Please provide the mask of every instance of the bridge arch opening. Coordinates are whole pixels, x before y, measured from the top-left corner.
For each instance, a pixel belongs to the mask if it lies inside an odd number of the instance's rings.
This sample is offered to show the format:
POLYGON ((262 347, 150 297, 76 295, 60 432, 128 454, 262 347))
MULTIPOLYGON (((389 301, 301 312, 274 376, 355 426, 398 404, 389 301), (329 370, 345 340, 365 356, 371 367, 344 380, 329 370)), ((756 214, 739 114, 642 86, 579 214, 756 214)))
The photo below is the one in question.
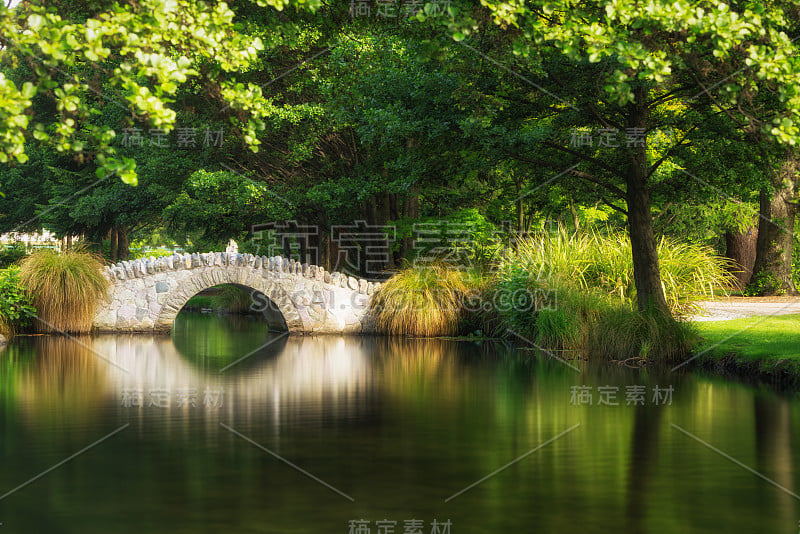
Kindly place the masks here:
POLYGON ((242 301, 247 303, 247 307, 262 315, 271 328, 302 334, 306 329, 302 318, 284 285, 275 280, 257 276, 252 272, 237 270, 202 271, 183 278, 176 285, 172 285, 163 300, 156 324, 156 329, 163 332, 170 331, 178 314, 193 297, 206 291, 221 286, 232 286, 247 295, 242 301))
POLYGON ((285 318, 276 303, 260 291, 241 284, 225 283, 206 288, 189 298, 178 313, 208 313, 253 316, 262 318, 271 331, 283 332, 288 330, 285 318))

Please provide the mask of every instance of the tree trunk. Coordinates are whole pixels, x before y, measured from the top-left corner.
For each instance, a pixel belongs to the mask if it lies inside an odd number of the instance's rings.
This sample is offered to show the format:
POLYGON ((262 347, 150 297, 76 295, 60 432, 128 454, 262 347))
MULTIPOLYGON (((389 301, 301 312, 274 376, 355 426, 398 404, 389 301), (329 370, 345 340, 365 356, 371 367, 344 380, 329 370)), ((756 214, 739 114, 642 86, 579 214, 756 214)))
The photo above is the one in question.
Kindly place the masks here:
POLYGON ((744 289, 750 281, 753 271, 756 253, 756 247, 758 231, 755 225, 743 232, 737 231, 729 231, 725 233, 726 248, 726 252, 725 256, 733 261, 735 265, 732 274, 736 277, 738 289, 744 289))
MULTIPOLYGON (((648 170, 646 146, 646 139, 631 148, 631 159, 626 178, 626 197, 629 231, 632 248, 633 267, 638 309, 643 312, 658 310, 669 314, 669 310, 661 282, 656 242, 652 225, 651 205, 648 186, 648 170)), ((632 105, 628 118, 627 128, 638 128, 645 132, 648 122, 648 109, 646 105, 647 91, 638 87, 635 91, 635 101, 632 105)))
POLYGON ((523 181, 517 177, 515 173, 512 174, 512 179, 514 183, 516 192, 516 208, 517 228, 518 234, 522 234, 524 230, 524 204, 521 190, 522 192, 523 181))
MULTIPOLYGON (((380 195, 378 209, 379 226, 385 226, 388 221, 392 219, 392 194, 385 192, 380 195)), ((360 255, 362 261, 362 265, 360 267, 362 274, 366 274, 368 270, 366 263, 367 259, 366 254, 362 252, 360 255)), ((386 258, 388 262, 386 266, 387 269, 393 269, 395 266, 394 256, 390 253, 386 258)), ((362 247, 362 251, 365 251, 364 243, 358 244, 362 247)), ((388 176, 384 170, 384 176, 388 176)))
POLYGON ((328 271, 332 271, 331 262, 331 239, 332 231, 329 219, 324 210, 320 210, 319 219, 319 234, 316 236, 318 245, 317 258, 315 264, 322 267, 328 271))
POLYGON ((118 252, 117 253, 119 261, 128 260, 130 255, 129 242, 127 228, 123 226, 117 227, 118 252))
POLYGON ((113 264, 118 261, 118 234, 116 228, 112 227, 109 231, 110 249, 109 256, 110 254, 110 260, 113 264))
POLYGON ((760 196, 759 225, 755 259, 753 269, 754 277, 762 276, 772 278, 774 282, 762 285, 761 294, 765 295, 784 294, 798 294, 792 279, 792 256, 794 244, 794 228, 797 205, 798 170, 800 170, 800 162, 797 156, 793 155, 785 159, 773 175, 772 184, 775 191, 771 194, 762 188, 760 196))
POLYGON ((373 225, 378 224, 378 213, 377 211, 378 197, 374 196, 371 200, 366 203, 365 208, 366 220, 368 224, 373 225))
POLYGON ((579 217, 574 205, 574 203, 571 198, 569 201, 569 206, 570 212, 572 216, 574 229, 577 233, 580 229, 580 222, 579 217))
MULTIPOLYGON (((407 195, 403 204, 403 217, 406 219, 417 219, 419 216, 419 188, 418 184, 412 184, 409 188, 407 195)), ((401 263, 409 254, 413 247, 414 237, 411 235, 402 238, 397 259, 401 263)))

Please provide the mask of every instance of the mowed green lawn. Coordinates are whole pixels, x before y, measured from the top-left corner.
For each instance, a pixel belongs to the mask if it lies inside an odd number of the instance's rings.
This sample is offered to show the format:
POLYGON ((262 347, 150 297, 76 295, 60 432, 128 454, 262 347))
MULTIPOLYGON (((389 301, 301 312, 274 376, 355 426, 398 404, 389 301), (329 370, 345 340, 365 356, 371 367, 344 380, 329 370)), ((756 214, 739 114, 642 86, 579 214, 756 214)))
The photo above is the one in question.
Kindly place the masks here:
POLYGON ((800 315, 762 316, 733 320, 696 323, 697 330, 702 340, 694 353, 706 352, 703 356, 717 355, 722 356, 732 354, 749 359, 769 360, 790 359, 800 360, 800 315))

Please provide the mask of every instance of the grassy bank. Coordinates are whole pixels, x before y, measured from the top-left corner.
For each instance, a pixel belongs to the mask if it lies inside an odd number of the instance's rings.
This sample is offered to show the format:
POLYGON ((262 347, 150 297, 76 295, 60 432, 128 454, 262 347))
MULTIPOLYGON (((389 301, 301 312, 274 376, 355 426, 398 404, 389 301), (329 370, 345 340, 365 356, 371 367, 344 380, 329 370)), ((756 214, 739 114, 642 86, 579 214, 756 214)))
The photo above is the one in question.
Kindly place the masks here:
POLYGON ((783 315, 779 316, 765 316, 723 321, 697 323, 697 332, 702 339, 695 350, 696 358, 693 362, 694 366, 709 370, 777 384, 783 387, 800 388, 800 315, 783 315))

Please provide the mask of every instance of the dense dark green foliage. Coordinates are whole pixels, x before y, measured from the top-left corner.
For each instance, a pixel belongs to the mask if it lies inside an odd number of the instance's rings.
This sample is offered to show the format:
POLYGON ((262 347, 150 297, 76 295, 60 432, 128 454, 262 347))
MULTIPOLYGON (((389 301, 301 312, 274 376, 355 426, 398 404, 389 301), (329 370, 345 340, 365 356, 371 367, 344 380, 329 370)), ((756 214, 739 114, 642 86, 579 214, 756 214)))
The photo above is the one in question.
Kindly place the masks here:
POLYGON ((16 331, 29 325, 32 317, 36 312, 29 295, 21 285, 19 267, 14 266, 4 270, 0 270, 0 334, 8 336, 16 331))
POLYGON ((13 243, 8 245, 0 245, 0 269, 5 269, 16 263, 27 255, 24 243, 13 243))

